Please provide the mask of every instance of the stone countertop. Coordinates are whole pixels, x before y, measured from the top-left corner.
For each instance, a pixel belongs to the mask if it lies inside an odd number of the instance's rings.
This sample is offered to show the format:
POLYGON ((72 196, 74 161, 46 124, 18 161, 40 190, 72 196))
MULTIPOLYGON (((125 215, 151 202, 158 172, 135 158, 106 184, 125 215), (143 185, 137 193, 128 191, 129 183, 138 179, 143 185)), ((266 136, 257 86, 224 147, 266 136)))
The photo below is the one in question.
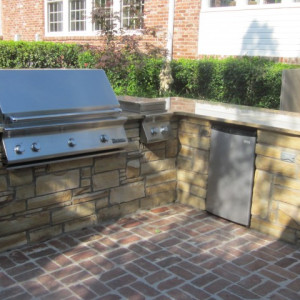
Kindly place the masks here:
MULTIPOLYGON (((260 129, 264 129, 296 135, 300 135, 300 114, 290 112, 252 107, 200 100, 182 98, 178 97, 173 97, 169 98, 165 98, 166 104, 167 112, 161 114, 172 114, 180 116, 185 116, 198 117, 202 119, 229 124, 243 125, 244 126, 260 129)), ((145 117, 141 114, 126 112, 122 112, 130 119, 137 119, 145 117)), ((126 101, 135 101, 136 97, 126 97, 126 101)), ((161 101, 162 97, 157 99, 161 101)))

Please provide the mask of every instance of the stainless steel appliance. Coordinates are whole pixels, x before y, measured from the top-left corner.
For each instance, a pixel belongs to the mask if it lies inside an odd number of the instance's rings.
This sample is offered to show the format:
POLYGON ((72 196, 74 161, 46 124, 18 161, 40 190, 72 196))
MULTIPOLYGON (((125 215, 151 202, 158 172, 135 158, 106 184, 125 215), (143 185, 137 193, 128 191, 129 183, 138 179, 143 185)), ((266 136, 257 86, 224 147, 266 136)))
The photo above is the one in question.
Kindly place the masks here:
POLYGON ((127 144, 127 137, 123 126, 126 118, 120 115, 121 109, 107 78, 103 70, 68 70, 58 69, 45 70, 0 70, 0 106, 2 130, 3 163, 11 168, 16 168, 48 163, 59 160, 73 159, 77 157, 101 155, 118 151, 127 144))
POLYGON ((256 132, 238 128, 219 126, 213 126, 211 134, 211 144, 209 164, 208 182, 206 204, 206 210, 216 215, 240 224, 248 226, 250 221, 250 211, 251 205, 254 170, 256 136, 256 132))
POLYGON ((145 116, 144 117, 141 128, 140 141, 145 144, 154 143, 169 140, 172 136, 172 130, 170 122, 170 118, 163 115, 166 111, 166 103, 165 99, 157 98, 150 99, 146 98, 136 98, 123 96, 118 98, 120 103, 123 110, 141 114, 145 116))
POLYGON ((282 77, 281 95, 280 98, 280 110, 281 110, 300 113, 300 69, 289 69, 287 70, 283 70, 282 77))

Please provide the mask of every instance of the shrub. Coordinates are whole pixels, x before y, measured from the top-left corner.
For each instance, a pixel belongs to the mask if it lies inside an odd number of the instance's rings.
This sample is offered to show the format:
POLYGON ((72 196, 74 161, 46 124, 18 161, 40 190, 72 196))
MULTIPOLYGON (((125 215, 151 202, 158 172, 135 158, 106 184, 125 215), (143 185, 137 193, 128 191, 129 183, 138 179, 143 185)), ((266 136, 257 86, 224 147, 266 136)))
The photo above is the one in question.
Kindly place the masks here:
POLYGON ((300 66, 272 62, 269 60, 257 57, 242 57, 240 58, 228 58, 223 60, 213 59, 212 58, 199 60, 181 59, 172 62, 172 72, 174 80, 171 93, 177 95, 201 99, 213 100, 230 103, 278 109, 280 101, 281 82, 282 72, 283 69, 295 68, 300 66))
POLYGON ((0 41, 0 68, 74 68, 78 67, 78 55, 82 50, 81 46, 74 44, 67 44, 47 42, 28 42, 0 41))

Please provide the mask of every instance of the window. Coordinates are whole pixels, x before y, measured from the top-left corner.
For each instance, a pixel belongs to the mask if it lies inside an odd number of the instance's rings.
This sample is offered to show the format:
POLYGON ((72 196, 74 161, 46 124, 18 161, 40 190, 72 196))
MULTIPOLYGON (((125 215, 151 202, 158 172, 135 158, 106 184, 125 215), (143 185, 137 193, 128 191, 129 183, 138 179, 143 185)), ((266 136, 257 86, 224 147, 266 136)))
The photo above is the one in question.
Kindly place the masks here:
POLYGON ((96 12, 99 22, 98 20, 95 24, 95 30, 108 29, 112 29, 113 25, 113 0, 95 0, 95 4, 94 8, 96 12))
POLYGON ((221 7, 232 6, 236 6, 236 1, 232 0, 211 0, 210 3, 210 7, 221 7))
POLYGON ((70 30, 73 31, 82 31, 86 30, 86 0, 70 0, 70 30))
POLYGON ((61 1, 50 1, 48 4, 48 28, 49 32, 59 32, 63 30, 63 2, 61 1))
POLYGON ((143 28, 143 24, 144 4, 144 0, 122 0, 122 27, 126 29, 139 29, 143 28))
POLYGON ((282 3, 287 4, 295 2, 300 1, 300 0, 206 0, 207 2, 208 7, 216 8, 221 7, 232 7, 237 6, 238 8, 245 7, 245 5, 254 5, 261 6, 271 4, 280 4, 282 3))
POLYGON ((84 36, 91 35, 96 35, 98 30, 105 30, 113 28, 116 29, 137 30, 143 28, 144 0, 45 0, 45 17, 46 15, 45 26, 46 36, 76 36, 80 35, 84 36), (96 9, 97 22, 93 22, 92 11, 96 9))

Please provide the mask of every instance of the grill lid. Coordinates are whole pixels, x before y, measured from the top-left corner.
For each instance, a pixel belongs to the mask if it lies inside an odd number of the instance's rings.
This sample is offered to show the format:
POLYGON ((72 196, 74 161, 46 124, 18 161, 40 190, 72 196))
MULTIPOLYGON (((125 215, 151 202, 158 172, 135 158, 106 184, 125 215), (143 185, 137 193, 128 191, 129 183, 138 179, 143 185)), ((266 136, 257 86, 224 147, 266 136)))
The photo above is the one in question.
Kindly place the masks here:
POLYGON ((37 161, 57 159, 59 157, 72 156, 105 151, 123 147, 127 144, 127 140, 124 128, 125 117, 120 116, 121 110, 117 99, 103 70, 55 70, 0 70, 0 107, 2 127, 2 143, 5 154, 4 162, 10 165, 15 164, 20 164, 37 161))
POLYGON ((31 122, 42 119, 44 115, 46 119, 72 117, 81 116, 85 113, 93 111, 103 111, 120 112, 119 103, 115 95, 103 70, 0 70, 0 108, 5 124, 28 121, 31 122))

